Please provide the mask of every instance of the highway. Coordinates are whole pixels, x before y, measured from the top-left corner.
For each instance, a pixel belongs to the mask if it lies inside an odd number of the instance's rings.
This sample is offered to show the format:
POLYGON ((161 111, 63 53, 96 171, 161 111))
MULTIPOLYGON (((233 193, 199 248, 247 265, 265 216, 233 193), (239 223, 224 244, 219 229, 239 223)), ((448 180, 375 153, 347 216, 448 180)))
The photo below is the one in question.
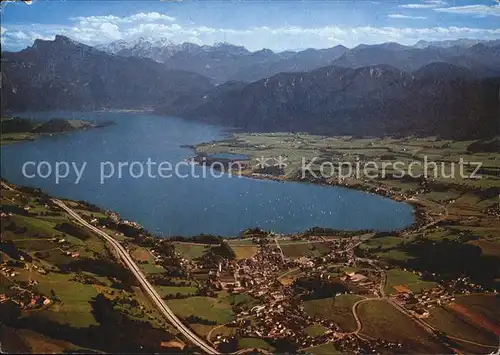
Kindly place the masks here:
POLYGON ((52 199, 53 203, 61 208, 82 225, 103 238, 112 245, 126 266, 131 270, 133 274, 139 282, 144 291, 148 294, 150 298, 161 313, 190 341, 206 353, 211 354, 219 354, 219 352, 204 341, 195 334, 187 327, 186 327, 166 304, 158 293, 149 282, 136 264, 122 245, 112 237, 96 227, 90 224, 79 215, 67 206, 60 200, 56 199, 52 199))

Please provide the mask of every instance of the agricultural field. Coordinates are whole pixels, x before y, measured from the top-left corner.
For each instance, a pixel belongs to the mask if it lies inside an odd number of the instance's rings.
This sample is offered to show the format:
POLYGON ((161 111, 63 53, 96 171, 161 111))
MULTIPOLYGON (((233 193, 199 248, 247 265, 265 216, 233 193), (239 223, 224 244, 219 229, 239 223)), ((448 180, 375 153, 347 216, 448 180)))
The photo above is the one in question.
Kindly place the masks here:
POLYGON ((310 257, 320 256, 329 253, 330 249, 327 242, 316 242, 304 243, 303 241, 299 241, 295 243, 287 241, 282 242, 278 241, 284 255, 289 258, 310 257))
POLYGON ((198 288, 194 286, 156 286, 155 288, 157 289, 159 293, 162 298, 166 298, 173 297, 179 294, 183 296, 195 295, 198 290, 198 288))
MULTIPOLYGON (((0 255, 3 265, 0 277, 2 297, 8 297, 7 301, 1 301, 2 322, 6 322, 5 313, 9 310, 19 308, 18 322, 22 325, 22 330, 16 330, 16 348, 38 353, 49 352, 84 351, 95 346, 110 349, 119 349, 120 345, 89 340, 86 334, 102 332, 107 325, 103 325, 100 313, 96 313, 96 299, 108 301, 109 316, 115 315, 125 322, 135 322, 136 331, 143 331, 149 334, 164 334, 166 338, 176 334, 154 310, 153 306, 138 287, 130 280, 127 272, 100 238, 74 222, 64 213, 54 207, 44 195, 28 190, 13 191, 2 186, 2 213, 0 255)), ((72 202, 71 206, 77 210, 92 212, 77 202, 72 202)), ((114 332, 107 329, 111 337, 114 332)))
POLYGON ((131 255, 145 274, 149 274, 164 273, 165 269, 160 265, 156 264, 154 256, 146 248, 138 247, 131 252, 131 255))
POLYGON ((489 323, 498 325, 498 319, 500 319, 500 297, 497 295, 471 295, 467 296, 463 296, 457 297, 455 303, 469 310, 473 313, 479 316, 484 318, 489 323))
POLYGON ((223 291, 218 294, 218 297, 225 298, 226 301, 234 307, 238 307, 245 310, 249 310, 256 305, 260 304, 260 301, 252 296, 246 293, 235 293, 229 294, 223 291))
POLYGON ((231 248, 232 248, 236 255, 236 259, 238 260, 251 258, 255 256, 258 252, 259 248, 258 246, 250 246, 234 244, 230 244, 231 248))
POLYGON ((218 298, 195 296, 197 297, 192 297, 180 299, 171 299, 166 301, 167 305, 172 309, 175 314, 182 318, 185 318, 191 316, 196 316, 206 320, 215 322, 218 324, 225 324, 234 319, 234 314, 231 308, 231 304, 224 299, 218 298))
POLYGON ((205 252, 210 248, 204 245, 198 245, 194 243, 174 243, 175 248, 176 252, 180 254, 180 256, 186 259, 191 260, 198 258, 199 258, 204 255, 205 252))
POLYGON ((39 292, 45 295, 51 295, 53 293, 61 302, 55 304, 48 309, 33 312, 30 316, 47 318, 61 324, 66 324, 76 328, 84 328, 89 326, 98 324, 94 317, 89 300, 98 295, 98 289, 93 285, 86 285, 79 282, 71 281, 72 277, 71 275, 52 273, 46 276, 41 275, 35 279, 39 282, 36 288, 39 292))
MULTIPOLYGON (((218 335, 225 336, 234 336, 236 333, 238 328, 237 327, 219 326, 214 327, 210 326, 208 326, 210 329, 210 339, 212 339, 218 336, 218 335)), ((200 326, 195 324, 191 326, 195 327, 200 326)), ((206 332, 205 335, 208 335, 208 332, 206 332)))
POLYGON ((348 332, 356 331, 356 322, 352 312, 352 308, 355 303, 364 298, 360 296, 347 294, 329 298, 314 300, 304 302, 304 311, 310 316, 315 317, 319 317, 334 321, 336 323, 340 326, 343 331, 348 332))
POLYGON ((248 238, 243 238, 245 239, 228 239, 227 241, 230 246, 257 246, 259 245, 255 243, 254 244, 252 240, 248 238))
POLYGON ((383 260, 385 260, 389 262, 404 262, 409 260, 413 258, 410 255, 404 251, 396 249, 390 249, 390 250, 379 252, 374 253, 377 257, 383 260))
POLYGON ((293 283, 295 279, 299 278, 300 276, 304 275, 304 272, 298 268, 294 269, 291 269, 285 272, 278 277, 278 281, 285 286, 287 286, 293 283))
MULTIPOLYGON (((197 152, 209 154, 226 153, 247 155, 251 160, 261 156, 264 150, 269 157, 286 156, 288 160, 289 169, 299 166, 302 158, 311 159, 315 157, 322 157, 332 159, 340 158, 344 161, 367 160, 383 162, 390 162, 396 160, 407 162, 414 160, 423 160, 427 157, 427 161, 449 162, 458 161, 460 156, 466 156, 469 161, 479 161, 488 166, 500 168, 500 154, 471 153, 466 149, 473 141, 456 142, 439 139, 435 137, 394 139, 390 138, 370 138, 360 139, 347 136, 343 137, 330 137, 298 133, 239 133, 232 136, 234 138, 197 145, 197 152)), ((429 163, 429 176, 434 174, 433 165, 429 163)), ((389 165, 386 169, 388 176, 392 171, 389 165)), ((467 165, 466 169, 473 169, 467 165)), ((438 165, 438 170, 442 167, 438 165)))
POLYGON ((381 259, 389 261, 406 261, 412 258, 408 254, 399 248, 403 247, 407 243, 411 242, 413 238, 403 238, 396 236, 385 236, 381 237, 372 238, 362 243, 359 247, 360 250, 367 252, 381 259))
POLYGON ((414 293, 419 293, 427 289, 435 287, 437 285, 435 282, 431 282, 422 280, 419 276, 411 272, 398 269, 391 269, 386 272, 386 284, 384 288, 385 293, 390 295, 398 293, 394 286, 403 286, 407 288, 414 293))
POLYGON ((242 338, 238 340, 238 347, 242 349, 263 349, 272 352, 274 349, 270 344, 263 339, 257 338, 242 338))
POLYGON ((334 344, 332 342, 320 345, 306 349, 307 353, 313 354, 316 355, 327 355, 338 354, 342 354, 342 352, 337 349, 334 344))
POLYGON ((325 334, 328 330, 328 329, 321 325, 319 325, 315 324, 315 325, 308 326, 308 327, 304 329, 305 332, 308 336, 315 337, 321 336, 325 334))
POLYGON ((92 350, 79 347, 69 342, 58 340, 44 336, 36 332, 25 329, 13 329, 5 326, 0 333, 0 341, 2 345, 2 350, 7 353, 15 353, 21 349, 24 353, 46 354, 53 353, 61 353, 65 351, 72 351, 81 353, 90 351, 92 350))
MULTIPOLYGON (((430 325, 447 335, 473 342, 494 346, 498 344, 498 337, 493 333, 475 324, 468 318, 456 312, 451 307, 439 307, 431 310, 430 317, 425 321, 430 325)), ((466 346, 466 342, 461 343, 466 346)))
POLYGON ((392 249, 397 247, 401 244, 405 242, 405 240, 399 237, 388 236, 386 237, 382 237, 372 238, 362 243, 359 248, 363 250, 376 251, 384 251, 392 249))
POLYGON ((480 240, 476 240, 469 243, 478 246, 482 249, 483 255, 493 256, 498 257, 500 257, 500 242, 498 241, 480 240))
POLYGON ((399 341, 411 348, 411 350, 417 353, 444 353, 447 351, 410 318, 399 311, 394 306, 383 300, 372 300, 360 304, 358 308, 358 312, 362 325, 361 334, 374 338, 380 338, 397 342, 399 341))

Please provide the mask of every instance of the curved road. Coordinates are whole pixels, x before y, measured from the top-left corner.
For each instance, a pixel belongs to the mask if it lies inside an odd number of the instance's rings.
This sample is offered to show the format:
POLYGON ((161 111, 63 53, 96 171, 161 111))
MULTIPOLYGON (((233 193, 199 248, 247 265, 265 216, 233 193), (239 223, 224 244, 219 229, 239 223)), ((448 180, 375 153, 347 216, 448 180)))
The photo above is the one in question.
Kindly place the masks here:
MULTIPOLYGON (((101 230, 90 224, 67 206, 60 200, 56 199, 52 199, 53 203, 60 207, 81 224, 106 240, 113 246, 126 266, 130 269, 141 285, 144 290, 162 313, 186 338, 205 352, 209 354, 221 354, 201 339, 182 323, 167 305, 166 305, 161 297, 154 288, 147 280, 123 246, 113 238, 101 230)), ((382 297, 367 298, 357 301, 352 307, 352 312, 357 324, 357 329, 350 334, 358 334, 362 328, 362 324, 357 311, 358 305, 364 302, 380 299, 387 299, 382 290, 384 282, 384 276, 380 285, 382 297)), ((425 329, 429 331, 435 330, 430 325, 420 319, 416 319, 403 309, 397 305, 392 300, 388 300, 394 307, 414 320, 425 329)), ((496 347, 467 340, 447 335, 450 338, 461 341, 484 347, 492 348, 496 347)), ((445 212, 445 216, 419 229, 424 229, 435 224, 441 220, 446 218, 448 212, 446 207, 444 207, 445 212)), ((14 190, 2 181, 1 185, 10 190, 14 190)), ((242 349, 244 351, 249 349, 242 349)), ((279 245, 276 240, 276 244, 279 245)))
POLYGON ((63 203, 61 200, 53 199, 52 202, 64 210, 72 217, 84 226, 104 239, 112 245, 126 266, 131 270, 133 274, 139 282, 141 286, 164 316, 188 339, 206 353, 211 354, 219 354, 219 352, 201 339, 182 323, 172 311, 165 303, 161 297, 154 288, 148 281, 123 246, 113 238, 101 230, 90 224, 79 215, 63 203))

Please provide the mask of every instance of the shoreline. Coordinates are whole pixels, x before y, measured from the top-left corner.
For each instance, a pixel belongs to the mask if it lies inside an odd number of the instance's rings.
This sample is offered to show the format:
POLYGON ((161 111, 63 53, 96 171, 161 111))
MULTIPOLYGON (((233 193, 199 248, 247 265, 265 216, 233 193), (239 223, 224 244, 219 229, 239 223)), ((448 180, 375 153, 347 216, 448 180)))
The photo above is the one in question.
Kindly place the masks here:
MULTIPOLYGON (((72 119, 62 119, 70 124, 75 123, 79 123, 82 125, 72 129, 50 132, 37 132, 33 131, 19 132, 6 133, 2 132, 2 138, 0 142, 0 146, 6 146, 12 144, 20 143, 33 142, 45 137, 59 136, 60 135, 79 132, 88 130, 105 128, 117 124, 113 121, 106 121, 97 123, 92 121, 72 119), (12 138, 4 138, 5 135, 18 135, 20 139, 15 139, 15 136, 12 138)), ((39 123, 41 121, 33 120, 34 123, 39 123)))
MULTIPOLYGON (((405 228, 388 231, 386 233, 402 233, 406 234, 417 230, 422 226, 431 221, 424 219, 425 207, 414 200, 400 200, 387 195, 382 194, 371 191, 367 186, 358 186, 366 189, 352 187, 339 184, 332 184, 315 182, 306 180, 286 179, 269 175, 252 175, 242 174, 237 178, 243 178, 266 181, 272 181, 284 183, 290 182, 295 183, 306 183, 328 188, 329 187, 339 187, 358 191, 381 197, 390 199, 396 202, 410 204, 413 208, 413 212, 414 220, 412 224, 405 228)), ((126 221, 143 229, 150 235, 157 238, 168 239, 179 237, 188 239, 193 237, 193 235, 187 236, 162 236, 149 231, 147 228, 136 222, 122 217, 117 212, 84 200, 83 202, 96 207, 104 214, 112 214, 118 216, 121 222, 126 221)), ((359 232, 361 234, 369 232, 377 233, 378 231, 374 229, 339 229, 315 226, 310 227, 297 233, 277 233, 278 235, 287 236, 304 236, 310 230, 314 228, 323 228, 332 230, 332 232, 345 233, 355 233, 359 232)), ((51 197, 56 197, 46 193, 43 189, 38 187, 22 186, 18 185, 0 177, 2 182, 9 186, 16 188, 24 188, 40 190, 44 194, 51 197)), ((241 234, 246 230, 244 228, 239 234, 232 236, 219 236, 226 240, 237 240, 247 238, 241 234)), ((60 196, 58 198, 69 201, 82 202, 60 196)))
MULTIPOLYGON (((329 187, 337 187, 344 188, 369 194, 389 199, 395 202, 409 204, 414 208, 414 221, 410 226, 406 228, 394 230, 390 233, 405 232, 405 233, 418 228, 428 222, 424 217, 425 207, 414 200, 408 200, 389 195, 390 194, 379 193, 375 191, 370 187, 363 185, 350 186, 337 183, 332 183, 316 182, 305 179, 294 179, 282 178, 270 175, 262 174, 255 175, 251 174, 243 174, 240 176, 250 179, 273 181, 284 183, 288 182, 303 183, 307 183, 328 188, 329 187)), ((345 230, 349 232, 353 232, 357 230, 345 230)))
MULTIPOLYGON (((303 183, 307 183, 324 187, 339 187, 366 193, 389 199, 395 202, 408 204, 413 207, 414 222, 406 228, 393 230, 392 232, 401 232, 408 233, 414 230, 418 230, 421 225, 431 222, 425 218, 426 207, 414 200, 415 196, 411 196, 410 198, 406 198, 388 193, 386 189, 382 188, 376 188, 362 184, 350 185, 340 183, 330 182, 313 181, 305 179, 289 178, 286 175, 278 176, 267 174, 252 173, 248 174, 243 173, 235 176, 258 180, 272 181, 284 183, 288 182, 303 183)), ((186 158, 185 161, 195 164, 202 165, 197 159, 205 154, 197 152, 197 145, 191 144, 189 145, 185 145, 182 147, 193 151, 194 155, 186 158)), ((228 161, 238 161, 237 159, 233 160, 228 159, 228 161)), ((347 230, 345 231, 352 232, 356 230, 347 230)))
POLYGON ((114 112, 118 113, 122 112, 127 113, 125 112, 138 113, 149 113, 156 112, 152 109, 98 109, 100 110, 95 110, 90 112, 114 112))
MULTIPOLYGON (((253 173, 245 173, 235 176, 250 179, 272 181, 284 183, 286 182, 303 183, 307 183, 323 187, 339 187, 354 190, 389 199, 393 201, 410 205, 413 210, 413 223, 404 228, 397 228, 386 232, 393 233, 407 234, 417 230, 422 226, 433 221, 432 219, 426 218, 427 209, 424 204, 420 203, 414 199, 414 195, 408 198, 391 194, 384 188, 377 188, 363 184, 349 185, 332 181, 328 182, 324 181, 315 181, 293 177, 271 175, 269 174, 259 174, 253 173)), ((194 152, 196 156, 189 156, 184 159, 196 164, 201 164, 194 159, 200 155, 197 151, 197 145, 193 144, 181 146, 194 152)), ((285 235, 304 235, 309 230, 319 226, 309 226, 311 227, 296 233, 278 233, 285 235)), ((336 231, 350 233, 355 233, 362 230, 354 229, 346 229, 338 230, 334 228, 319 227, 336 231)), ((229 237, 225 235, 224 239, 239 239, 244 230, 237 234, 229 237)), ((101 206, 96 206, 103 212, 107 212, 119 215, 118 213, 101 206)), ((154 235, 160 238, 171 238, 177 236, 169 235, 171 236, 154 235)), ((7 181, 3 179, 1 181, 6 181, 16 187, 23 187, 7 181)), ((155 235, 141 225, 139 225, 150 233, 148 234, 155 235)), ((27 187, 30 188, 41 189, 37 187, 27 187)), ((371 232, 378 232, 375 228, 371 232)), ((188 238, 193 236, 182 236, 188 238)), ((59 198, 67 199, 64 196, 59 198)), ((89 204, 93 204, 87 201, 84 201, 89 204)), ((21 143, 24 141, 17 141, 21 143)))

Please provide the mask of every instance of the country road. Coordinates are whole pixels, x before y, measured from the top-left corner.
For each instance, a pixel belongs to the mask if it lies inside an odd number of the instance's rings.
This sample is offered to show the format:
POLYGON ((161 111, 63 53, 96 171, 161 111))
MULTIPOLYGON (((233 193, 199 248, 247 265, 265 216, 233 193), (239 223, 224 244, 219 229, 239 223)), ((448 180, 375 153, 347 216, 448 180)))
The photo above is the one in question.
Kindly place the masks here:
POLYGON ((285 261, 285 257, 282 249, 279 243, 277 238, 274 238, 274 239, 277 249, 279 249, 283 263, 285 261))
POLYGON ((119 242, 101 230, 90 224, 79 215, 67 206, 61 201, 57 199, 53 199, 52 202, 61 208, 82 225, 103 238, 112 245, 126 266, 131 270, 143 289, 148 295, 155 305, 166 318, 190 341, 206 353, 211 354, 219 354, 219 352, 204 341, 183 324, 166 304, 158 293, 149 282, 125 249, 119 242))

